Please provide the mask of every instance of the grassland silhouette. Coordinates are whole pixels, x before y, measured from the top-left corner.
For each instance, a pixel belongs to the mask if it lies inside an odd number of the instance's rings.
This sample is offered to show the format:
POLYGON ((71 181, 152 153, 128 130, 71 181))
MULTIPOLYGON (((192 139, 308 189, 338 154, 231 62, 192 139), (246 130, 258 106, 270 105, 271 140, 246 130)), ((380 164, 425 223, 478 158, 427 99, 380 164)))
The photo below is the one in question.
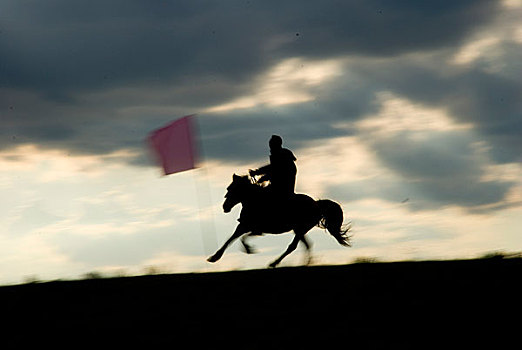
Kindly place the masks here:
POLYGON ((231 348, 265 349, 298 348, 333 348, 343 344, 357 349, 394 348, 458 348, 469 349, 481 346, 495 348, 514 347, 519 339, 518 315, 521 310, 520 292, 521 258, 503 258, 496 255, 492 258, 472 260, 377 263, 362 263, 340 266, 307 266, 257 270, 191 274, 175 274, 49 282, 0 287, 3 323, 0 342, 2 348, 63 347, 123 348, 130 346, 149 349, 169 347, 214 348, 219 344, 231 348))

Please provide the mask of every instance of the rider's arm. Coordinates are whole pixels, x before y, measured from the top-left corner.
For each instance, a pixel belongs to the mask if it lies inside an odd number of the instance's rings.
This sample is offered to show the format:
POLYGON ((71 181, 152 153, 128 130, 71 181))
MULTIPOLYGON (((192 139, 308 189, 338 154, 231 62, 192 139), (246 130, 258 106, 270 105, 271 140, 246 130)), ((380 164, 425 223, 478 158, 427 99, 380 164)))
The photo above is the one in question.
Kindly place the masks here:
POLYGON ((269 164, 255 170, 250 170, 249 172, 251 176, 266 174, 270 172, 271 165, 269 164))

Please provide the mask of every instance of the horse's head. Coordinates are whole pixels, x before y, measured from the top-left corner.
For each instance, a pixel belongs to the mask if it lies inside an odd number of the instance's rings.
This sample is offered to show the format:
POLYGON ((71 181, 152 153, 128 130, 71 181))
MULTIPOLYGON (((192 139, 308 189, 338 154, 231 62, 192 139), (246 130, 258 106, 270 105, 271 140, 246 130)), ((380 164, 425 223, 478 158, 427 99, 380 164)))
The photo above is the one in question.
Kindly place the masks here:
POLYGON ((243 200, 245 193, 247 189, 251 184, 250 179, 246 176, 239 176, 234 173, 232 182, 227 188, 227 192, 225 196, 225 201, 223 204, 223 209, 225 213, 230 212, 232 208, 243 200))

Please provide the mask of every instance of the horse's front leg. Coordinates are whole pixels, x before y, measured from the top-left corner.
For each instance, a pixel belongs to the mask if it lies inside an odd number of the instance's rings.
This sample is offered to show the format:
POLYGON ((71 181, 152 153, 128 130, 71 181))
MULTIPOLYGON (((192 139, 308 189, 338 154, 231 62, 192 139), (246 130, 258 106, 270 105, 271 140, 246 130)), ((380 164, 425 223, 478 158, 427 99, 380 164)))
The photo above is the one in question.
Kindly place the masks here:
POLYGON ((216 253, 208 258, 207 261, 212 263, 217 261, 220 259, 227 248, 234 240, 241 236, 245 233, 249 231, 240 223, 236 228, 236 229, 230 238, 225 242, 221 248, 216 251, 216 253))
POLYGON ((277 266, 287 255, 294 251, 297 247, 298 243, 301 239, 300 235, 296 234, 294 237, 294 238, 290 244, 287 248, 285 252, 277 259, 270 264, 269 267, 273 268, 277 266))

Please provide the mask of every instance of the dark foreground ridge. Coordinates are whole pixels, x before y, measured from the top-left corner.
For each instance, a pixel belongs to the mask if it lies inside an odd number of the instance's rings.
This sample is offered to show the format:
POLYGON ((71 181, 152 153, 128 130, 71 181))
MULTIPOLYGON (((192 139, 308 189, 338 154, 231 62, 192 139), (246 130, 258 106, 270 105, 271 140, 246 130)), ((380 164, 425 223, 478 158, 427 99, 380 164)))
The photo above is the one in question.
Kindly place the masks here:
POLYGON ((132 345, 142 349, 165 345, 174 348, 199 348, 205 346, 273 349, 303 347, 342 348, 430 348, 434 345, 446 348, 468 348, 472 345, 517 344, 520 325, 522 258, 354 264, 342 266, 299 267, 217 273, 159 275, 74 281, 61 281, 0 287, 2 327, 0 343, 23 348, 24 344, 61 345, 76 348, 87 345, 106 347, 132 345))

